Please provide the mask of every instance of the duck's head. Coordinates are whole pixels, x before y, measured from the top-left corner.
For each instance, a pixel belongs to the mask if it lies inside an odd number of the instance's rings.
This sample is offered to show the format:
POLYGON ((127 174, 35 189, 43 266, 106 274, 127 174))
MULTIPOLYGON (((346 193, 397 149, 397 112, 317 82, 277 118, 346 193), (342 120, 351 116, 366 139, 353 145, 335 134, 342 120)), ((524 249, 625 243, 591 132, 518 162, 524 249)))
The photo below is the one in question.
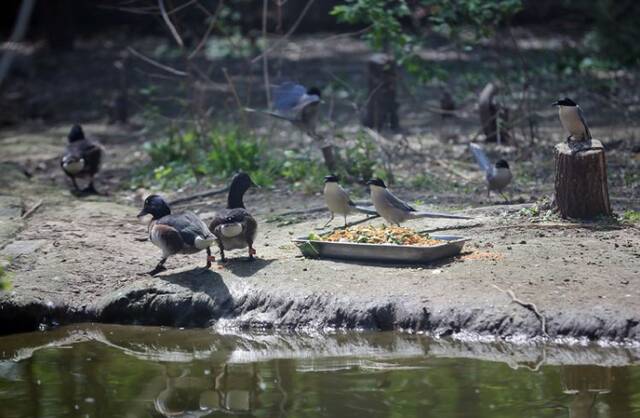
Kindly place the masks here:
POLYGON ((499 159, 495 164, 495 168, 502 168, 509 169, 509 165, 507 161, 503 159, 499 159))
POLYGON ((336 175, 331 174, 333 175, 324 176, 324 183, 335 183, 339 182, 339 177, 336 175))
POLYGON ((379 178, 372 178, 366 182, 367 185, 372 186, 377 186, 382 188, 386 188, 386 186, 383 180, 379 178))
POLYGON ((574 101, 567 97, 564 98, 557 101, 552 104, 554 106, 561 106, 574 107, 578 105, 574 102, 574 101))
POLYGON ((228 198, 228 208, 244 208, 243 197, 246 191, 251 187, 259 187, 253 182, 251 178, 248 174, 243 172, 238 172, 233 178, 231 182, 228 198))
POLYGON ((171 212, 170 208, 166 201, 162 197, 158 195, 151 195, 145 199, 144 206, 143 208, 137 216, 139 218, 143 216, 148 214, 152 215, 153 219, 158 219, 170 214, 171 212))
POLYGON ((85 139, 85 136, 81 126, 77 124, 73 125, 68 135, 68 139, 70 143, 73 142, 79 141, 85 139))

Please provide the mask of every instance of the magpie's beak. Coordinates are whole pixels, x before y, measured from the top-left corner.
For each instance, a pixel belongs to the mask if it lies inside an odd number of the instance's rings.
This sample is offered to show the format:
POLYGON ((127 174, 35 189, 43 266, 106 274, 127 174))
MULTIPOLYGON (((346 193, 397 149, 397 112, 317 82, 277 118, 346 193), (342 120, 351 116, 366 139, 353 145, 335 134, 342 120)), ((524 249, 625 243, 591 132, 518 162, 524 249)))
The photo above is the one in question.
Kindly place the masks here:
POLYGON ((560 105, 559 101, 557 101, 553 103, 552 106, 556 106, 560 105))
POLYGON ((139 213, 137 216, 137 218, 140 218, 148 214, 149 214, 149 211, 148 213, 144 207, 139 213))

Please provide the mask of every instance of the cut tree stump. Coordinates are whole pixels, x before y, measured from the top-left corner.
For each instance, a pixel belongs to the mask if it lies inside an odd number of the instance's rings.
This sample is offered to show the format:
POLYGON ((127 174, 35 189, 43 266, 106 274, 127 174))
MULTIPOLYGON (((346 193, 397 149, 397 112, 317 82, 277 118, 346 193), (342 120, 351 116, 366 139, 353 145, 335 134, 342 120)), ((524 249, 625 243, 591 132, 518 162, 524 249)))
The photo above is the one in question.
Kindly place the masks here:
POLYGON ((607 175, 607 168, 604 148, 601 142, 597 140, 592 140, 583 145, 570 145, 566 143, 560 143, 555 146, 555 202, 563 218, 592 218, 600 215, 611 216, 611 210, 608 192, 607 175))
POLYGON ((368 100, 366 106, 366 113, 363 119, 363 125, 376 130, 381 131, 387 123, 392 130, 399 131, 398 105, 396 99, 396 65, 392 56, 381 53, 371 55, 368 62, 369 74, 368 86, 369 90, 368 95, 368 100))

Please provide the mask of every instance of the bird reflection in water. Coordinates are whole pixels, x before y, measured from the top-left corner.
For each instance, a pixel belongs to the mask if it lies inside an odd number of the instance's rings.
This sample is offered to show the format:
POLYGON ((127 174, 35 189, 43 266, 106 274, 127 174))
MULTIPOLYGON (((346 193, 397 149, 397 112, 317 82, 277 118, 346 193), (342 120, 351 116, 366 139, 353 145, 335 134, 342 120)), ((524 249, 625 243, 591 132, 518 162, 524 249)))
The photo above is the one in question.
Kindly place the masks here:
POLYGON ((217 368, 210 374, 197 377, 191 376, 189 370, 183 370, 177 373, 169 365, 165 366, 166 383, 165 388, 156 397, 154 401, 155 410, 163 416, 168 417, 203 417, 217 411, 222 411, 228 414, 242 414, 256 409, 259 405, 259 393, 261 389, 262 383, 255 364, 236 364, 232 365, 224 364, 221 368, 217 368))
POLYGON ((563 393, 571 396, 571 400, 568 406, 569 412, 569 418, 593 418, 597 417, 596 410, 597 399, 599 395, 610 393, 613 381, 611 368, 592 366, 562 366, 562 385, 563 393))

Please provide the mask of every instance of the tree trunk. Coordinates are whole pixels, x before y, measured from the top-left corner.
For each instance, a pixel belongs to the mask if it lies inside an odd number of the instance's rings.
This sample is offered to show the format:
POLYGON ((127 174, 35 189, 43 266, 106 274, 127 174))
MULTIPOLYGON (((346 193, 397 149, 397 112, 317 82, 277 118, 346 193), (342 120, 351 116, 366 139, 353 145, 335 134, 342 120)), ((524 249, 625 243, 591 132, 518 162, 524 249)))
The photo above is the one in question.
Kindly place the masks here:
POLYGON ((399 130, 399 119, 397 110, 398 106, 396 100, 396 66, 392 57, 386 54, 379 53, 371 56, 368 64, 369 74, 368 87, 369 89, 366 113, 363 119, 363 125, 378 131, 382 130, 386 124, 393 130, 399 130))
POLYGON ((48 0, 44 2, 46 15, 45 20, 48 44, 55 51, 68 51, 73 50, 75 37, 75 30, 73 18, 74 1, 70 0, 48 0))
POLYGON ((581 218, 592 218, 600 215, 611 216, 611 210, 608 192, 607 175, 607 169, 604 149, 600 141, 593 140, 579 150, 576 146, 570 146, 566 143, 561 143, 555 146, 555 164, 556 168, 555 183, 555 200, 562 217, 581 218))

